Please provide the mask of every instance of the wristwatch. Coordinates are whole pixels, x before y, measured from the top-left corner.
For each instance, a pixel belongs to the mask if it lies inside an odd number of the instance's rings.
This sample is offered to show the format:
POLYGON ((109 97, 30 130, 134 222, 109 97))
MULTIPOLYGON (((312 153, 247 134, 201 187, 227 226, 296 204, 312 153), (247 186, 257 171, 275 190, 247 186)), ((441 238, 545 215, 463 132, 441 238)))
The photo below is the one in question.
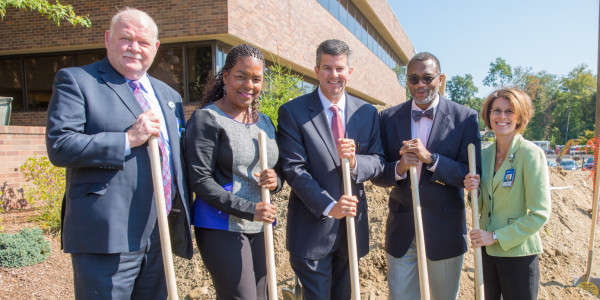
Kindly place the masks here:
POLYGON ((493 232, 492 235, 492 237, 494 241, 494 243, 498 243, 498 239, 495 232, 493 232))
POLYGON ((431 156, 431 162, 426 165, 428 169, 429 168, 432 168, 434 166, 438 159, 438 154, 436 153, 432 153, 431 156))

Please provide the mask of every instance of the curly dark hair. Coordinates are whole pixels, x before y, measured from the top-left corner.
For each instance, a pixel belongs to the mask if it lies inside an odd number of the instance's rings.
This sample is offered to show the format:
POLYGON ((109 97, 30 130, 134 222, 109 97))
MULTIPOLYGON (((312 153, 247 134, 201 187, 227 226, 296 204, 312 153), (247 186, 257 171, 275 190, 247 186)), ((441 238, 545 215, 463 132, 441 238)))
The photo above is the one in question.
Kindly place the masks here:
MULTIPOLYGON (((239 59, 246 57, 253 57, 261 60, 264 67, 265 63, 265 59, 261 51, 256 47, 246 44, 240 44, 232 48, 227 55, 224 65, 217 75, 211 78, 210 79, 206 86, 204 94, 200 102, 199 107, 202 107, 213 101, 220 99, 225 95, 224 90, 223 73, 229 72, 232 69, 239 59)), ((260 112, 260 106, 257 98, 250 104, 251 112, 251 117, 253 121, 258 120, 258 116, 260 112)))

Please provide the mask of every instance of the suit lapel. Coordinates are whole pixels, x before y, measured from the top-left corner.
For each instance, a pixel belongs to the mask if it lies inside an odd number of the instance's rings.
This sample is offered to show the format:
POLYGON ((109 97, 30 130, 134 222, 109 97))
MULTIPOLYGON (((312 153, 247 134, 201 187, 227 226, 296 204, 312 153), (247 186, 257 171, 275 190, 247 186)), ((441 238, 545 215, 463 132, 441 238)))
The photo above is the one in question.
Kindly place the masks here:
POLYGON ((360 120, 360 115, 356 113, 358 109, 358 105, 357 101, 346 93, 346 109, 345 116, 346 120, 345 124, 346 138, 357 140, 359 130, 361 125, 360 120))
POLYGON ((394 117, 395 123, 396 133, 398 148, 402 147, 402 141, 408 140, 412 139, 411 126, 412 126, 411 121, 411 115, 412 99, 400 107, 399 108, 394 117))
POLYGON ((177 119, 175 113, 175 109, 174 102, 170 101, 169 96, 163 91, 165 90, 155 88, 156 86, 156 79, 148 76, 152 85, 153 89, 162 111, 164 117, 169 138, 172 144, 179 139, 177 119), (169 105, 169 102, 173 104, 172 109, 169 105))
POLYGON ((311 121, 319 134, 332 158, 332 159, 337 167, 341 165, 335 144, 334 145, 333 137, 330 126, 328 122, 327 116, 319 98, 318 91, 316 88, 315 90, 311 95, 311 100, 310 98, 308 109, 310 113, 310 117, 311 121))
POLYGON ((117 95, 121 100, 127 108, 134 116, 135 118, 143 112, 142 108, 137 101, 130 87, 124 77, 115 70, 110 64, 106 57, 102 62, 99 67, 100 77, 117 95))
POLYGON ((447 100, 440 95, 438 107, 436 113, 432 127, 426 147, 430 152, 435 152, 437 149, 440 143, 445 137, 450 129, 449 126, 450 122, 449 107, 447 100))

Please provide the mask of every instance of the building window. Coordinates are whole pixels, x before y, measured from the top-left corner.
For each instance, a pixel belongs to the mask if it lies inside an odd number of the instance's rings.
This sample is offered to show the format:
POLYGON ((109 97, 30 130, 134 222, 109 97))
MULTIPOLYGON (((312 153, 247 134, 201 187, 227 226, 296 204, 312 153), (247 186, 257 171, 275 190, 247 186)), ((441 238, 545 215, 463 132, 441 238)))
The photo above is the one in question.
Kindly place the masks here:
POLYGON ((181 95, 183 95, 184 86, 183 73, 183 51, 182 47, 174 47, 164 46, 159 48, 154 60, 148 72, 149 75, 162 81, 171 87, 181 95))
POLYGON ((12 59, 0 59, 0 96, 5 97, 13 97, 12 105, 12 109, 16 111, 23 109, 23 86, 22 81, 23 77, 21 59, 19 58, 12 59))
POLYGON ((28 109, 47 109, 52 93, 52 88, 53 80, 56 74, 60 69, 74 66, 72 56, 68 55, 57 55, 59 56, 33 57, 24 59, 24 68, 27 82, 26 89, 26 100, 28 109))
POLYGON ((189 94, 189 102, 200 101, 204 91, 208 76, 212 74, 213 63, 212 48, 209 44, 208 46, 192 47, 187 47, 187 62, 189 94))

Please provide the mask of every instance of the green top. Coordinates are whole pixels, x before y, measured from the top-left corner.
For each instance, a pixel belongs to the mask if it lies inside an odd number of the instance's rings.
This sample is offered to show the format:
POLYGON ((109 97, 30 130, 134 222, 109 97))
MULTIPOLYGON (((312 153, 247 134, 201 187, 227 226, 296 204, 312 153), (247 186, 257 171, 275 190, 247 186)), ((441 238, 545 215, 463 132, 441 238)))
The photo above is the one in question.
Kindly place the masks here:
POLYGON ((480 187, 481 191, 479 199, 480 215, 480 227, 489 232, 496 232, 498 243, 486 246, 487 254, 491 256, 510 257, 534 255, 543 252, 541 241, 538 232, 549 219, 551 210, 551 205, 548 170, 545 155, 541 148, 523 138, 520 134, 516 134, 512 141, 507 157, 494 175, 494 169, 496 149, 496 144, 494 143, 482 149, 482 173, 480 187), (504 187, 503 182, 508 169, 514 169, 513 184, 509 187, 504 187))

